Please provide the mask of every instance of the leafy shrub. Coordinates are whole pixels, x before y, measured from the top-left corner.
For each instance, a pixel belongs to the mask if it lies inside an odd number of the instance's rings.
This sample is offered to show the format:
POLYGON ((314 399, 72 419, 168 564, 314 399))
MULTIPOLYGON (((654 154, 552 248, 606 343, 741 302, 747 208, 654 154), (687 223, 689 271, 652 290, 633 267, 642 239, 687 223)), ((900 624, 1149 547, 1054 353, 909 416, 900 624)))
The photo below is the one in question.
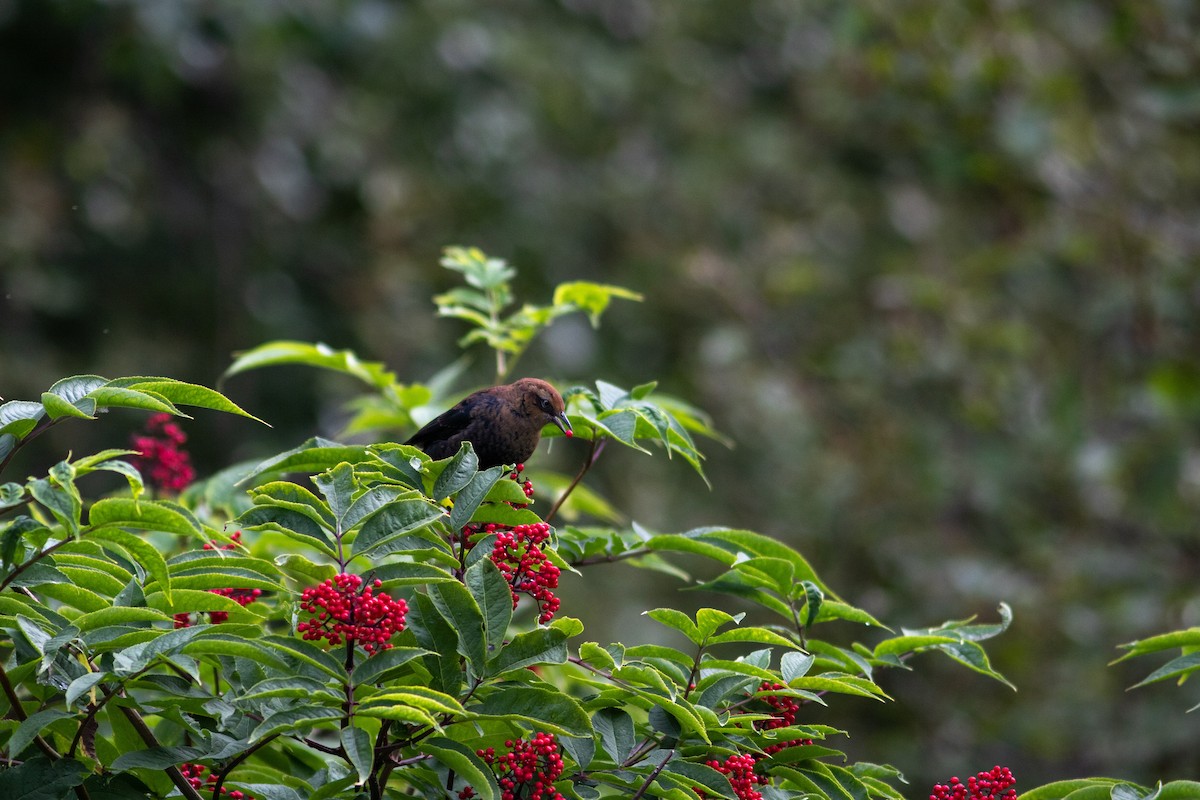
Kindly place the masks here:
MULTIPOLYGON (((676 455, 703 476, 696 436, 717 438, 703 413, 646 385, 627 390, 600 381, 564 392, 575 434, 590 445, 577 475, 547 477, 557 495, 544 514, 521 465, 480 470, 470 445, 441 461, 400 443, 349 444, 317 438, 254 465, 236 465, 183 491, 182 432, 159 416, 134 451, 112 450, 60 461, 43 476, 0 486, 0 626, 10 637, 3 644, 0 797, 224 797, 275 800, 402 796, 477 798, 900 798, 897 769, 872 763, 845 764, 836 727, 805 721, 805 708, 844 696, 887 701, 877 676, 923 652, 938 652, 999 681, 979 643, 1004 631, 1010 620, 1005 605, 994 625, 961 620, 896 635, 831 590, 799 552, 753 531, 713 528, 658 535, 641 529, 550 524, 560 512, 605 517, 610 508, 581 484, 608 444, 676 455), (668 644, 597 643, 579 639, 584 627, 555 597, 559 573, 619 560, 683 576, 677 555, 713 564, 697 587, 752 603, 753 616, 704 607, 693 616, 668 607, 646 611, 666 632, 668 644), (845 623, 881 634, 874 644, 837 645, 823 636, 826 627, 845 623), (124 490, 85 500, 90 474, 103 471, 124 477, 124 490)), ((438 298, 442 313, 473 323, 464 345, 482 340, 497 353, 498 378, 552 318, 576 310, 598 318, 611 298, 632 298, 625 290, 588 284, 560 286, 550 307, 525 307, 505 317, 513 271, 475 251, 450 250, 447 265, 464 274, 469 287, 438 298)), ((38 400, 0 405, 0 465, 47 427, 121 406, 181 417, 187 405, 254 418, 215 391, 165 378, 74 377, 56 383, 38 400)), ((239 356, 229 374, 283 362, 338 370, 366 383, 348 432, 408 427, 425 406, 442 401, 430 386, 400 384, 382 367, 320 345, 276 341, 239 356)))

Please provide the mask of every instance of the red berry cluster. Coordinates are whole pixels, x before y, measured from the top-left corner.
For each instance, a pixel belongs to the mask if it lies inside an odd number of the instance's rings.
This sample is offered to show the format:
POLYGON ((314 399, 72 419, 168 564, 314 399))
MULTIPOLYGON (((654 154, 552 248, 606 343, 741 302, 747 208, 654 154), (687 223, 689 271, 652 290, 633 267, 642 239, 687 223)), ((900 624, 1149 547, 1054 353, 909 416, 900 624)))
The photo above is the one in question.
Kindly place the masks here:
POLYGON ((407 602, 384 593, 374 594, 383 584, 377 579, 364 587, 362 578, 357 575, 343 573, 314 587, 306 588, 301 595, 301 609, 314 615, 310 620, 298 623, 297 630, 305 640, 327 639, 331 645, 360 643, 369 654, 393 647, 387 640, 405 628, 405 616, 408 610, 407 602))
POLYGON ((935 785, 930 796, 930 800, 1017 800, 1017 791, 1012 788, 1015 784, 1015 779, 1008 767, 995 766, 992 770, 978 773, 964 784, 956 777, 952 777, 947 785, 935 785))
POLYGON ((551 529, 548 523, 534 523, 505 529, 500 526, 487 525, 485 529, 487 533, 497 532, 491 558, 510 584, 514 609, 517 605, 519 592, 527 594, 537 603, 539 610, 538 622, 545 624, 551 620, 560 607, 560 600, 552 591, 557 588, 560 574, 559 568, 549 561, 541 546, 549 538, 551 529))
MULTIPOLYGON (((508 477, 515 482, 519 483, 524 493, 527 498, 532 498, 534 494, 533 482, 527 479, 522 481, 522 474, 524 470, 524 463, 517 463, 514 470, 508 477)), ((523 505, 512 504, 516 507, 526 507, 523 505)))
MULTIPOLYGON (((768 695, 760 699, 773 709, 774 713, 770 719, 759 720, 754 722, 754 727, 758 730, 773 730, 794 725, 800 705, 794 697, 783 695, 768 695)), ((764 751, 768 756, 779 752, 789 747, 813 744, 813 739, 796 739, 765 746, 764 751)), ((787 688, 783 683, 763 681, 758 688, 758 692, 779 691, 787 688)))
POLYGON ((242 544, 241 540, 242 530, 237 530, 230 536, 231 542, 223 545, 216 545, 211 542, 206 542, 202 547, 203 550, 216 550, 218 549, 228 551, 236 550, 242 544))
MULTIPOLYGON (((564 766, 559 747, 553 734, 538 732, 529 740, 522 739, 508 740, 504 743, 509 752, 497 757, 494 748, 481 749, 476 753, 496 771, 497 781, 502 791, 500 800, 566 800, 554 787, 554 783, 562 774, 564 766)), ((473 787, 467 786, 458 793, 459 800, 468 800, 476 795, 473 787)))
MULTIPOLYGON (((207 784, 209 788, 216 784, 218 778, 216 774, 210 773, 206 779, 202 778, 203 773, 208 769, 204 766, 196 763, 183 763, 179 768, 182 775, 195 790, 200 791, 207 784)), ((228 796, 232 800, 256 800, 253 796, 238 790, 230 790, 222 785, 220 795, 228 796)))
POLYGON ((172 414, 160 413, 148 417, 143 435, 133 435, 132 448, 141 454, 130 459, 134 465, 146 478, 149 484, 157 490, 178 493, 187 487, 195 479, 195 471, 191 465, 190 454, 180 447, 188 440, 181 428, 172 421, 172 414))
MULTIPOLYGON (((707 766, 711 767, 727 777, 734 791, 735 796, 742 800, 762 800, 762 795, 754 786, 759 785, 765 785, 770 782, 768 777, 756 774, 754 770, 756 761, 753 755, 747 754, 732 754, 723 763, 715 759, 711 759, 705 762, 707 766)), ((697 790, 702 797, 706 796, 703 791, 697 790)))

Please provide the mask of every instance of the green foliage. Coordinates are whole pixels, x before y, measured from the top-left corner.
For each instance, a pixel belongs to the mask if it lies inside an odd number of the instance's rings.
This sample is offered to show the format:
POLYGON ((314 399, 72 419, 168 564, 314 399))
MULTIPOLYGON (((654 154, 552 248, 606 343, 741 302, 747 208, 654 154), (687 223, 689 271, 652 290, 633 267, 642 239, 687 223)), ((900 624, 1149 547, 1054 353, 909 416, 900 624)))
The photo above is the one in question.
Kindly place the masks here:
POLYGON ((559 285, 555 290, 552 305, 540 306, 526 304, 504 317, 505 311, 513 302, 511 282, 517 272, 500 259, 490 258, 477 248, 448 247, 441 262, 443 267, 461 273, 468 286, 451 290, 434 298, 439 315, 463 319, 474 328, 460 340, 460 346, 466 347, 476 342, 485 342, 496 354, 496 383, 502 383, 531 341, 557 318, 568 313, 585 312, 593 326, 597 326, 603 312, 614 298, 640 301, 642 296, 625 288, 586 282, 572 282, 559 285))
MULTIPOLYGON (((1166 680, 1174 680, 1181 685, 1200 669, 1200 628, 1191 628, 1144 638, 1122 646, 1127 652, 1116 661, 1122 661, 1135 657, 1179 650, 1179 654, 1161 666, 1137 684, 1134 688, 1166 680)), ((1194 711, 1200 708, 1200 703, 1187 710, 1194 711)))
MULTIPOLYGON (((590 448, 583 467, 542 517, 535 513, 518 475, 499 467, 481 470, 469 442, 452 457, 434 461, 411 445, 353 445, 317 438, 214 481, 243 501, 213 504, 203 486, 176 500, 157 496, 119 450, 62 461, 42 476, 2 485, 0 628, 8 634, 0 680, 9 723, 0 727, 0 748, 11 762, 0 782, 29 788, 29 798, 56 798, 104 780, 112 797, 200 795, 189 781, 202 763, 222 786, 266 798, 452 796, 469 787, 475 797, 499 798, 498 773, 486 750, 533 734, 556 736, 564 767, 555 787, 567 797, 733 797, 735 787, 712 764, 737 753, 750 754, 772 797, 898 797, 893 770, 845 763, 836 728, 802 719, 803 708, 844 698, 887 700, 877 673, 933 649, 998 680, 978 642, 1003 632, 1010 616, 991 626, 956 622, 849 647, 817 635, 828 625, 883 626, 836 594, 795 549, 751 531, 714 528, 654 535, 637 527, 552 529, 543 522, 559 509, 610 441, 648 454, 656 446, 702 472, 693 434, 717 438, 704 414, 645 385, 627 390, 601 381, 566 391, 572 424, 590 448), (667 607, 645 612, 665 630, 662 643, 599 643, 579 640, 584 626, 550 603, 559 568, 580 571, 601 561, 623 561, 675 575, 699 589, 753 603, 755 615, 702 607, 693 616, 667 607), (127 488, 93 500, 79 482, 101 470, 122 475, 127 488), (717 577, 692 580, 674 557, 710 565, 717 577)), ((249 416, 216 392, 164 379, 107 380, 87 376, 56 383, 40 403, 6 403, 5 431, 16 449, 47 424, 119 405, 176 413, 182 403, 249 416)), ((352 374, 403 409, 404 398, 429 399, 376 364, 317 345, 278 341, 241 354, 228 373, 295 362, 352 374)), ((511 270, 472 251, 451 250, 448 256, 490 303, 507 303, 511 270)), ((614 291, 577 284, 559 291, 545 322, 569 306, 597 316, 614 291)), ((544 327, 517 313, 484 339, 498 352, 520 355, 511 343, 544 327)))
MULTIPOLYGON (((576 477, 550 476, 558 496, 540 515, 518 468, 481 469, 470 442, 440 461, 403 443, 345 444, 317 437, 269 458, 222 473, 175 499, 161 495, 117 449, 60 461, 43 475, 0 486, 0 673, 4 796, 49 800, 61 797, 200 797, 198 774, 210 769, 212 797, 229 788, 261 798, 503 797, 524 780, 494 752, 549 741, 555 769, 543 751, 536 766, 562 797, 737 798, 902 799, 898 769, 849 759, 839 742, 848 732, 805 715, 815 707, 863 701, 888 702, 882 676, 930 652, 1007 685, 980 644, 1007 631, 1013 614, 1002 602, 996 623, 964 619, 897 633, 838 594, 798 550, 754 531, 720 527, 656 534, 636 525, 550 527, 610 441, 642 453, 677 455, 704 477, 693 434, 721 441, 704 413, 645 384, 627 390, 598 380, 564 392, 575 433, 590 447, 576 477), (654 570, 747 610, 653 608, 644 613, 664 634, 644 643, 586 641, 581 621, 558 613, 557 575, 615 561, 654 570), (104 471, 124 478, 121 489, 94 499, 79 482, 104 471), (851 640, 867 631, 873 643, 851 640)), ((58 382, 37 402, 10 402, 1 407, 10 455, 51 424, 120 406, 176 414, 185 404, 253 418, 216 391, 168 379, 81 376, 58 382)), ((240 355, 227 375, 288 362, 354 375, 405 420, 404 410, 434 396, 428 387, 400 385, 384 367, 320 345, 276 341, 240 355)), ((1054 783, 1023 793, 1025 800, 1154 800, 1195 797, 1199 785, 1181 780, 1151 789, 1108 778, 1054 783)), ((475 251, 450 249, 447 257, 481 295, 458 293, 460 301, 507 305, 512 269, 475 251)), ((1125 658, 1180 648, 1181 654, 1141 683, 1187 678, 1199 668, 1200 632, 1190 629, 1130 643, 1125 658)), ((572 307, 599 315, 612 288, 575 285, 562 292, 572 307)), ((502 325, 525 325, 521 349, 507 335, 481 337, 498 353, 517 354, 544 326, 512 315, 502 325)), ((591 495, 574 513, 619 521, 621 515, 591 495)))

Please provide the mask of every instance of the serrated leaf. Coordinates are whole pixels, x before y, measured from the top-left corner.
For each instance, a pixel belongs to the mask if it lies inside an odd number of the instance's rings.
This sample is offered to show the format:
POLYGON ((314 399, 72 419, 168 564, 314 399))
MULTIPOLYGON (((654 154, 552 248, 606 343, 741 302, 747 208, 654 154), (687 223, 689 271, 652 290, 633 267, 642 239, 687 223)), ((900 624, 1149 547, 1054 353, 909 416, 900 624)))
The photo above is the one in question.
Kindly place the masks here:
POLYGON ((131 377, 112 380, 108 386, 122 387, 152 394, 164 398, 173 404, 204 408, 211 410, 237 415, 260 422, 262 420, 250 414, 219 392, 209 388, 168 378, 150 377, 131 377))
POLYGON ((370 517, 358 532, 352 546, 352 552, 356 555, 363 555, 394 542, 400 538, 429 525, 445 516, 444 510, 427 499, 414 493, 412 497, 398 498, 370 517))
POLYGON ((185 536, 203 537, 203 532, 188 516, 174 509, 155 501, 137 501, 125 498, 105 498, 94 503, 89 512, 89 523, 93 529, 109 526, 164 532, 185 536))
POLYGON ((704 639, 695 623, 684 613, 674 609, 666 608, 659 608, 642 613, 645 615, 666 626, 677 630, 698 646, 703 644, 704 639))
POLYGON ((135 562, 141 566, 155 582, 169 604, 172 598, 172 590, 170 574, 166 562, 158 549, 148 542, 135 535, 115 527, 94 527, 87 534, 89 538, 102 541, 115 546, 124 552, 135 562))
POLYGON ((466 487, 478 471, 478 458, 469 442, 463 442, 458 452, 448 461, 435 480, 431 496, 434 501, 438 502, 466 487))

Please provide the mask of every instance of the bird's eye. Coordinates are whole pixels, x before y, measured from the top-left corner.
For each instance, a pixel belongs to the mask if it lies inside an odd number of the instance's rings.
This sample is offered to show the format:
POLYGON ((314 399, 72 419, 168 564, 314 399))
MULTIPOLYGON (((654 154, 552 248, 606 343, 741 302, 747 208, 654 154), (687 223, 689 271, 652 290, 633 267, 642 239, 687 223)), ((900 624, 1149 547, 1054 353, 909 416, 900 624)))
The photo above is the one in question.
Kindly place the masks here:
POLYGON ((549 412, 553 409, 550 401, 548 398, 539 398, 539 405, 542 410, 549 412))

